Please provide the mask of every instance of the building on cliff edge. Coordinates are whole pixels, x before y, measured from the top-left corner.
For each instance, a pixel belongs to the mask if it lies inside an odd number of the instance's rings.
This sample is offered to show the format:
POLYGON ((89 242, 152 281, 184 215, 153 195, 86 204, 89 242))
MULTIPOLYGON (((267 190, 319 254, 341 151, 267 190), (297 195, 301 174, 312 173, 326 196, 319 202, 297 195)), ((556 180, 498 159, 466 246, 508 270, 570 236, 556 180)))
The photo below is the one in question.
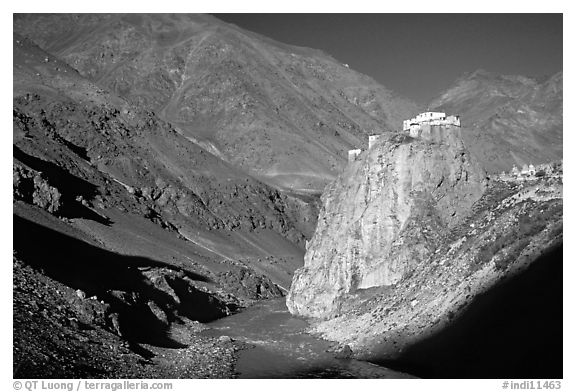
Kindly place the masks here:
MULTIPOLYGON (((447 116, 445 112, 424 112, 411 119, 403 121, 403 128, 404 132, 408 131, 411 137, 425 139, 433 141, 442 141, 447 132, 454 132, 441 127, 448 126, 454 126, 459 128, 461 125, 459 115, 451 115, 447 116)), ((348 150, 348 162, 350 163, 357 160, 362 151, 361 149, 348 150)), ((380 134, 374 134, 368 136, 368 151, 374 146, 382 135, 380 134)))
POLYGON ((424 112, 411 119, 403 121, 403 131, 409 131, 410 137, 418 137, 421 135, 423 128, 429 129, 430 126, 453 126, 460 127, 461 125, 459 115, 451 115, 447 116, 445 112, 424 112))
POLYGON ((368 149, 371 149, 372 147, 376 142, 381 135, 380 134, 376 134, 374 135, 370 135, 368 138, 368 149))

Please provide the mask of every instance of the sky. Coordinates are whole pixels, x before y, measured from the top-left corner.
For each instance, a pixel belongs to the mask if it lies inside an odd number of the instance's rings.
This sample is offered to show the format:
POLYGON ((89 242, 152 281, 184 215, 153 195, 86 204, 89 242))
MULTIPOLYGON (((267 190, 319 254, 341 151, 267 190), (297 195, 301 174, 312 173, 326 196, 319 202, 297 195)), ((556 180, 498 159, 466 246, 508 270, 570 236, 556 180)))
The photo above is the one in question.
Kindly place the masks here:
POLYGON ((481 69, 500 74, 540 77, 554 74, 562 70, 563 14, 214 14, 218 18, 243 28, 289 44, 320 49, 357 71, 368 75, 400 95, 425 105, 445 90, 459 77, 466 73, 481 69))

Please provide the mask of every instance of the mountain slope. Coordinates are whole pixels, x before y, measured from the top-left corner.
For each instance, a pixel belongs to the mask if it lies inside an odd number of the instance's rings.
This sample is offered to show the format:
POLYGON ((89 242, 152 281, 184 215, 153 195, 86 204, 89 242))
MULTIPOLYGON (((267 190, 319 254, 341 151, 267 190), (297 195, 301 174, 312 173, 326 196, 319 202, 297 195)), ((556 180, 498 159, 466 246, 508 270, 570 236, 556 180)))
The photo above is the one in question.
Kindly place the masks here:
MULTIPOLYGON (((82 77, 74 70, 21 37, 15 36, 14 111, 14 155, 16 160, 53 177, 63 193, 69 192, 83 195, 84 199, 94 198, 100 186, 107 191, 99 196, 100 203, 118 205, 125 211, 141 214, 172 230, 177 230, 190 237, 193 230, 209 231, 220 230, 250 233, 259 230, 276 232, 295 244, 304 243, 302 232, 310 232, 313 216, 308 217, 303 201, 283 195, 234 168, 177 133, 174 129, 151 113, 133 106, 118 97, 108 93, 82 77)), ((75 200, 71 200, 70 205, 81 204, 75 200)))
POLYGON ((151 109, 177 127, 178 131, 224 159, 265 180, 284 187, 318 192, 342 169, 347 149, 365 145, 367 134, 400 129, 402 119, 408 118, 418 110, 415 104, 397 97, 370 78, 355 72, 320 51, 285 45, 203 15, 16 15, 14 21, 15 30, 33 40, 43 48, 61 57, 88 78, 128 99, 151 109))
POLYGON ((451 88, 430 103, 429 108, 461 115, 465 145, 482 161, 486 170, 490 173, 509 171, 513 165, 520 167, 525 164, 538 164, 562 159, 563 103, 563 77, 561 72, 539 83, 535 80, 520 76, 501 76, 480 70, 460 78, 451 88))
POLYGON ((286 302, 291 313, 317 318, 311 331, 351 349, 355 356, 398 369, 410 369, 416 376, 445 378, 562 377, 562 294, 561 283, 563 227, 562 164, 540 167, 537 176, 486 180, 479 164, 465 148, 458 127, 433 127, 435 138, 412 138, 407 135, 382 136, 374 146, 348 167, 323 195, 318 227, 305 255, 305 265, 296 271, 286 302), (503 346, 515 349, 501 352, 503 346))
POLYGON ((180 374, 172 363, 147 363, 147 374, 158 376, 230 377, 234 346, 194 335, 204 322, 224 316, 259 299, 279 297, 290 282, 292 271, 301 264, 303 242, 315 224, 313 199, 285 195, 246 174, 176 132, 173 127, 149 111, 132 104, 88 80, 62 60, 46 52, 27 39, 15 33, 13 44, 13 189, 14 237, 15 317, 14 350, 16 375, 36 377, 118 375, 131 376, 143 371, 135 355, 125 369, 115 361, 107 364, 105 352, 94 347, 107 341, 116 352, 139 354, 141 360, 174 355, 192 366, 205 362, 196 372, 185 368, 180 374), (95 355, 92 362, 67 353, 79 344, 95 355), (193 353, 208 347, 216 356, 209 360, 193 353), (31 311, 44 311, 42 319, 30 321, 31 311), (62 338, 47 344, 49 334, 59 334, 62 338), (47 287, 57 287, 59 292, 46 296, 47 287), (184 349, 189 343, 196 348, 189 352, 184 349), (81 331, 94 330, 91 338, 81 331), (29 287, 38 287, 39 292, 30 292, 29 287), (66 366, 46 365, 49 361, 66 366), (183 350, 176 355, 170 348, 183 350))

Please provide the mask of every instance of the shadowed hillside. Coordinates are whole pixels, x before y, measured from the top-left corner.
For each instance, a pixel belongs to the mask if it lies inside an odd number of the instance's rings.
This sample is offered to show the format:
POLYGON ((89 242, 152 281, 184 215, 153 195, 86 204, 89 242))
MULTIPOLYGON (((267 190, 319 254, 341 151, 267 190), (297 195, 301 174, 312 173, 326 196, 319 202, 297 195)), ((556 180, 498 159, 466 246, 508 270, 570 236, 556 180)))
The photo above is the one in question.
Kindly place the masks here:
POLYGON ((455 321, 451 326, 409 347, 395 360, 374 361, 388 367, 401 369, 417 376, 428 378, 524 378, 562 378, 563 334, 562 324, 563 318, 562 245, 538 258, 526 271, 503 282, 477 297, 472 303, 455 321))

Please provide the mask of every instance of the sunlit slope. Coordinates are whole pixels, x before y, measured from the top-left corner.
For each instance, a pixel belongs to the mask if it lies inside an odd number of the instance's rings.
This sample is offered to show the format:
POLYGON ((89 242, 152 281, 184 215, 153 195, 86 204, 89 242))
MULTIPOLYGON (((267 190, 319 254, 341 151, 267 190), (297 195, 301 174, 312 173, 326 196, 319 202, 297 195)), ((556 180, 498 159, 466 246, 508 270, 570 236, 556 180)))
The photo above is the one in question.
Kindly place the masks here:
POLYGON ((83 75, 133 102, 150 108, 177 127, 180 132, 232 164, 282 186, 311 191, 320 190, 341 170, 348 149, 365 145, 368 134, 400 129, 401 121, 417 112, 416 105, 395 95, 372 79, 356 72, 321 51, 286 45, 222 22, 213 17, 200 15, 96 15, 16 16, 15 30, 32 39, 44 49, 60 56, 83 75))
POLYGON ((536 164, 562 159, 563 133, 563 76, 562 72, 540 81, 520 76, 501 76, 480 70, 461 78, 450 88, 431 103, 430 107, 461 116, 463 130, 462 135, 467 146, 482 162, 486 170, 490 172, 510 171, 513 165, 536 164))

